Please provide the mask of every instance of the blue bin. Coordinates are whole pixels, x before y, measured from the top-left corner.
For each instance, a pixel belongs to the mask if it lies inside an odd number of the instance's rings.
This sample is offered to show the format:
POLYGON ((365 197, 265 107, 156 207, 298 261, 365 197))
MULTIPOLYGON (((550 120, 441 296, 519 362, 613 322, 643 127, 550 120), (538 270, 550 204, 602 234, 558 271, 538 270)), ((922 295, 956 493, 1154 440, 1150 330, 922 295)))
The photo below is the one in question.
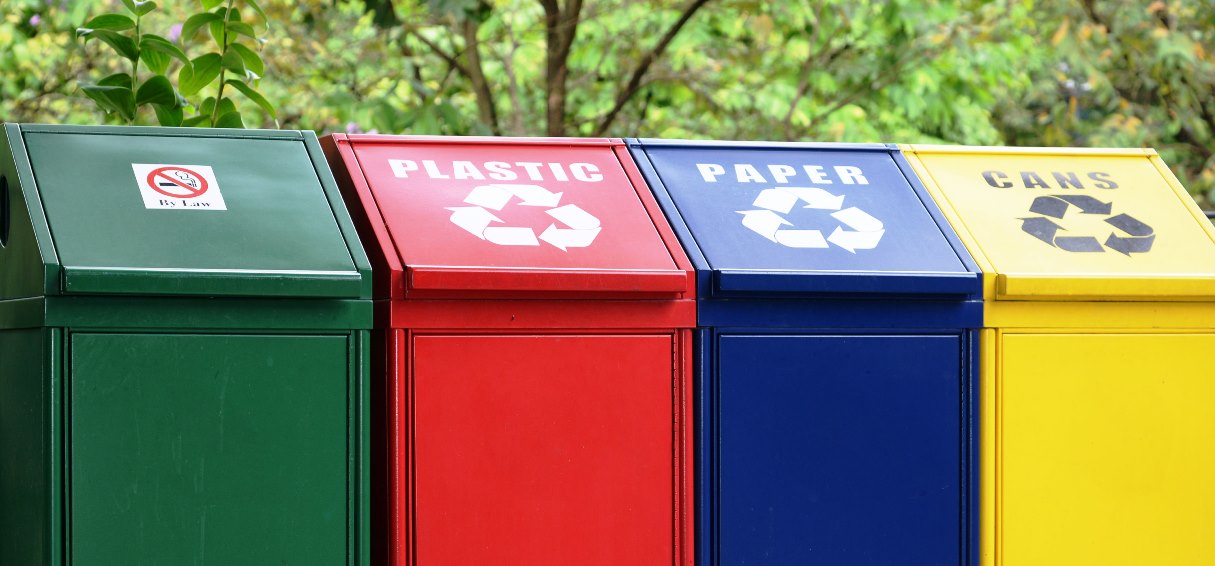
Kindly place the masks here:
POLYGON ((697 365, 697 557, 701 565, 978 565, 977 347, 983 316, 980 272, 895 145, 736 143, 628 139, 631 151, 697 269, 698 295, 697 365))

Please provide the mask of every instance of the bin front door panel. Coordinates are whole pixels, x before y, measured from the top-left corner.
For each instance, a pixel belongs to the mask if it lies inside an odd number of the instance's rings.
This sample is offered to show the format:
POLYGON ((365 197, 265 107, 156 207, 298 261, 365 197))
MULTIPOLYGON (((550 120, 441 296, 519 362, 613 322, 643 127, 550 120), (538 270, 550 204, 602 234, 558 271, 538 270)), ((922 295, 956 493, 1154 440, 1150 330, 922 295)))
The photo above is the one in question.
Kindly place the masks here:
POLYGON ((70 337, 70 561, 81 566, 121 564, 215 564, 261 566, 276 564, 347 564, 347 402, 350 347, 346 336, 178 335, 76 333, 70 337))
POLYGON ((1215 349, 1215 334, 1007 334, 1003 335, 997 432, 1000 453, 997 470, 1001 490, 997 523, 999 552, 1003 566, 1133 566, 1149 564, 1193 565, 1210 564, 1215 550, 1215 382, 1210 355, 1215 349))
POLYGON ((674 560, 673 472, 674 344, 672 335, 466 335, 462 336, 416 336, 413 343, 417 563, 452 565, 603 566, 672 564, 674 560))
POLYGON ((718 564, 847 565, 947 565, 961 562, 963 517, 960 481, 963 474, 962 339, 958 336, 790 336, 726 335, 719 337, 716 403, 717 458, 718 564))

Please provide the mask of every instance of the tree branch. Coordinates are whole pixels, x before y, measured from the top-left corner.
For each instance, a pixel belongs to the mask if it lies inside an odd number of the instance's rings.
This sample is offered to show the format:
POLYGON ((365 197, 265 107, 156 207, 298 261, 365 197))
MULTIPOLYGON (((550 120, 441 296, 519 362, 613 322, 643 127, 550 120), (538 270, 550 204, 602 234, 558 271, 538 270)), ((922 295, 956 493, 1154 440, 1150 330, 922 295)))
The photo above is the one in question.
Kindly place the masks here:
POLYGON ((494 135, 501 135, 494 99, 484 72, 480 54, 480 46, 477 36, 479 26, 473 20, 466 18, 461 22, 465 46, 465 56, 468 62, 465 73, 469 79, 472 85, 481 119, 490 129, 494 135))
POLYGON ((538 0, 545 12, 546 48, 546 111, 547 133, 551 136, 563 136, 565 132, 565 109, 567 97, 568 59, 577 30, 583 0, 567 0, 566 8, 562 10, 556 0, 538 0))
POLYGON ((711 0, 689 0, 680 16, 651 50, 643 56, 625 86, 617 95, 614 105, 603 118, 595 129, 593 136, 601 136, 605 134, 623 108, 638 91, 641 85, 642 80, 651 67, 662 55, 668 46, 700 8, 711 0))

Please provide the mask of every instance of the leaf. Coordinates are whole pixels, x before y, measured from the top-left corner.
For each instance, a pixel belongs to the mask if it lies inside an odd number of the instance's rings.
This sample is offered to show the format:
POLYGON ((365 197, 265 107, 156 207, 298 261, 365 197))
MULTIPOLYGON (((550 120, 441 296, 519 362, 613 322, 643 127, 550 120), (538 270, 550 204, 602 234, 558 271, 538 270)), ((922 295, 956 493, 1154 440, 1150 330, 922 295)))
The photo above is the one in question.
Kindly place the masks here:
POLYGON ((223 50, 225 46, 225 30, 222 18, 221 16, 220 18, 208 24, 208 30, 213 39, 220 50, 223 50))
POLYGON ((135 43, 131 38, 114 31, 108 30, 97 30, 85 28, 77 28, 77 35, 84 37, 86 41, 91 38, 95 38, 109 45, 118 53, 125 58, 133 61, 138 59, 138 48, 135 43))
POLYGON ((255 103, 260 107, 273 119, 277 120, 276 112, 273 106, 270 102, 254 89, 245 83, 234 79, 229 79, 226 83, 235 88, 251 101, 255 103))
POLYGON ((130 88, 118 86, 109 86, 97 84, 83 83, 80 88, 88 97, 92 99, 105 111, 117 113, 125 120, 129 121, 133 120, 135 112, 134 96, 130 88))
POLYGON ((222 4, 223 4, 224 0, 201 0, 201 3, 204 10, 210 10, 222 4))
POLYGON ((119 14, 105 14, 93 18, 83 25, 82 28, 93 30, 101 30, 122 31, 135 28, 135 22, 129 17, 119 14))
POLYGON ((234 101, 229 98, 224 98, 219 100, 215 112, 219 115, 223 115, 232 112, 236 112, 238 111, 234 101))
POLYGON ((181 106, 177 106, 167 107, 159 105, 154 105, 153 108, 159 122, 160 126, 173 127, 181 126, 183 123, 184 112, 181 106))
POLYGON ((140 16, 146 15, 158 7, 156 3, 151 1, 140 1, 136 0, 134 3, 136 7, 136 14, 140 16))
POLYGON ((245 127, 241 116, 238 111, 233 111, 221 115, 215 124, 215 128, 223 128, 244 129, 245 127))
POLYGON ((205 115, 209 118, 215 108, 216 101, 214 97, 207 97, 199 107, 199 113, 205 115))
POLYGON ((170 56, 162 52, 149 49, 142 49, 140 52, 140 58, 153 73, 158 74, 164 74, 172 60, 170 56))
POLYGON ((150 1, 130 0, 122 0, 123 5, 131 12, 138 16, 142 16, 147 14, 154 10, 157 6, 155 2, 150 1))
POLYGON ((256 74, 259 78, 264 76, 265 70, 264 63, 259 55, 254 51, 245 45, 238 43, 234 43, 229 46, 229 49, 238 53, 244 62, 246 69, 256 74))
POLYGON ((259 3, 254 0, 245 0, 245 4, 252 8, 261 19, 263 22, 267 30, 269 29, 270 25, 270 21, 266 14, 259 4, 259 3))
POLYGON ((183 95, 192 96, 216 79, 220 73, 221 67, 221 56, 216 53, 209 53, 193 59, 191 65, 183 66, 178 75, 178 86, 183 95))
POLYGON ((181 125, 185 127, 208 127, 209 125, 210 115, 199 115, 183 120, 181 125))
POLYGON ((240 54, 236 51, 230 49, 224 53, 222 60, 223 67, 236 73, 243 77, 246 73, 244 61, 240 54))
POLYGON ((257 39, 256 32, 253 27, 248 24, 241 22, 229 22, 228 29, 229 34, 235 34, 244 35, 252 39, 257 39))
POLYGON ((151 34, 143 34, 139 45, 141 50, 154 50, 177 59, 189 65, 189 59, 185 52, 176 45, 163 37, 151 34))
POLYGON ((204 12, 189 17, 183 24, 180 39, 183 43, 191 39, 198 30, 203 26, 213 22, 222 20, 221 16, 217 14, 209 12, 204 12))
POLYGON ((131 75, 124 73, 116 73, 103 78, 95 84, 102 86, 109 86, 122 87, 128 89, 128 90, 132 88, 132 84, 131 75))
POLYGON ((172 85, 164 75, 155 75, 143 83, 139 88, 136 94, 135 102, 137 105, 152 104, 170 107, 177 107, 178 103, 178 99, 172 85))

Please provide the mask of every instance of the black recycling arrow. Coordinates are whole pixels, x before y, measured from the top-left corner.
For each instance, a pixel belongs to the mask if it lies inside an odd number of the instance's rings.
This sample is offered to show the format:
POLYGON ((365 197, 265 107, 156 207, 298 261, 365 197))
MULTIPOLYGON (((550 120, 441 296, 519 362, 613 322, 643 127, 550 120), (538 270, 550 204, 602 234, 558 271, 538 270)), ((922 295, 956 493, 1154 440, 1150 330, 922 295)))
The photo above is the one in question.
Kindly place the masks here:
POLYGON ((1052 196, 1042 196, 1034 199, 1030 208, 1030 212, 1040 214, 1058 219, 1062 219, 1066 212, 1069 205, 1067 202, 1052 196))
POLYGON ((1106 246, 1128 256, 1132 253, 1145 253, 1150 251, 1155 239, 1155 235, 1144 237, 1120 237, 1112 233, 1107 239, 1105 243, 1106 246))
POLYGON ((1145 253, 1151 250, 1155 237, 1154 230, 1148 225, 1124 213, 1106 219, 1106 222, 1130 236, 1126 237, 1119 236, 1115 233, 1111 233, 1104 245, 1128 256, 1132 253, 1145 253))
POLYGON ((1107 247, 1128 256, 1134 253, 1144 253, 1151 250, 1155 237, 1154 231, 1150 226, 1127 214, 1123 213, 1104 219, 1108 224, 1125 234, 1111 233, 1104 243, 1092 236, 1059 236, 1058 232, 1067 229, 1050 219, 1063 219, 1070 206, 1075 206, 1084 214, 1108 215, 1112 213, 1112 202, 1108 203, 1087 195, 1038 196, 1031 202, 1030 211, 1043 216, 1021 218, 1023 231, 1048 244, 1070 252, 1087 253, 1101 253, 1107 247))
POLYGON ((1055 239, 1055 245, 1064 250, 1071 252, 1105 252, 1101 244, 1096 238, 1089 236, 1078 236, 1076 237, 1059 237, 1055 239))
POLYGON ((1132 236, 1144 237, 1153 235, 1154 231, 1150 226, 1124 213, 1106 219, 1105 221, 1115 227, 1132 236))
POLYGON ((1048 218, 1040 217, 1021 218, 1023 222, 1022 229, 1028 233, 1050 245, 1054 246, 1055 238, 1057 231, 1064 228, 1048 218))
POLYGON ((1062 219, 1070 206, 1075 206, 1085 214, 1109 214, 1112 210, 1112 203, 1103 202, 1093 197, 1085 195, 1064 195, 1060 196, 1042 196, 1035 198, 1030 207, 1031 212, 1058 219, 1062 219))
POLYGON ((1085 214, 1100 214, 1107 215, 1111 213, 1112 209, 1112 203, 1103 202, 1093 197, 1085 195, 1065 195, 1055 197, 1065 201, 1081 209, 1081 212, 1085 214))

